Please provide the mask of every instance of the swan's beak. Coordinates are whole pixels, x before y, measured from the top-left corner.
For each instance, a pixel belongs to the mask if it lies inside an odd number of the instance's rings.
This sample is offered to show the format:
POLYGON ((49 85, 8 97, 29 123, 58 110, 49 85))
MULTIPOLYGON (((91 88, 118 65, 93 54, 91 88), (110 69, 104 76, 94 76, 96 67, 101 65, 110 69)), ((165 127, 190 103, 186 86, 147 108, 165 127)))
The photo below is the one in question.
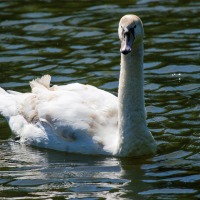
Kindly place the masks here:
POLYGON ((128 31, 124 33, 124 37, 122 41, 121 40, 121 44, 120 53, 121 53, 125 55, 126 55, 131 52, 134 40, 134 38, 129 31, 128 31))

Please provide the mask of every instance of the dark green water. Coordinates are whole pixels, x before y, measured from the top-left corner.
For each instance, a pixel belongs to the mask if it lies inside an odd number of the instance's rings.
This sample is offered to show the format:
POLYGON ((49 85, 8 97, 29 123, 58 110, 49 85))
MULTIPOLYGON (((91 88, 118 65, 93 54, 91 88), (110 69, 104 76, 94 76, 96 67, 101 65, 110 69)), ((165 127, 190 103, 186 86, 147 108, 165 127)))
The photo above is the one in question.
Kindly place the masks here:
POLYGON ((77 1, 36 0, 32 1, 22 0, 18 1, 0 1, 0 86, 9 89, 21 91, 30 91, 28 83, 31 79, 48 73, 53 76, 53 84, 65 84, 73 82, 79 82, 94 85, 111 92, 117 94, 119 70, 119 42, 117 34, 118 22, 123 14, 132 13, 139 15, 144 24, 145 32, 145 97, 149 128, 158 142, 159 148, 157 155, 151 158, 131 159, 123 159, 102 157, 71 155, 64 153, 22 146, 12 141, 12 137, 7 124, 1 116, 0 121, 0 199, 83 199, 87 200, 106 199, 139 199, 185 200, 200 199, 200 81, 200 3, 195 0, 187 0, 161 1, 153 0, 101 1, 83 0, 77 1))

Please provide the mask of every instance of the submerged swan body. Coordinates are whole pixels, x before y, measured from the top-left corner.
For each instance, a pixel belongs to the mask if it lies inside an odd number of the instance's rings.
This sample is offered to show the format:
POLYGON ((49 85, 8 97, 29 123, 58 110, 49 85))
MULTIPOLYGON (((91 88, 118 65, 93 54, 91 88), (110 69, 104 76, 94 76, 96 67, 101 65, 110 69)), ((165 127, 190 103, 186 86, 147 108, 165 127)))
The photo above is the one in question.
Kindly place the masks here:
POLYGON ((20 93, 12 91, 6 91, 0 88, 0 112, 7 120, 12 131, 21 143, 46 148, 75 153, 95 155, 105 155, 125 157, 130 157, 146 155, 155 153, 156 149, 156 142, 147 128, 144 103, 143 80, 143 28, 141 20, 136 15, 126 15, 120 19, 118 32, 121 43, 121 66, 118 97, 115 96, 105 91, 92 86, 75 83, 62 86, 55 85, 50 88, 50 76, 46 75, 39 79, 34 80, 29 83, 32 89, 31 93, 20 93))

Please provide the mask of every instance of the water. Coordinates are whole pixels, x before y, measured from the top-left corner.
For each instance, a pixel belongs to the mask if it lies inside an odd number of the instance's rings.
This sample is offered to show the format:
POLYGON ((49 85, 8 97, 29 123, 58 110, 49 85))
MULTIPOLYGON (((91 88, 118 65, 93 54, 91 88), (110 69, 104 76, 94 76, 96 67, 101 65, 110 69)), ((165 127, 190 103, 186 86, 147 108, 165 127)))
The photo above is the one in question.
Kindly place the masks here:
POLYGON ((111 92, 117 94, 119 70, 119 42, 117 34, 118 21, 123 14, 132 13, 139 15, 144 23, 145 33, 145 96, 148 125, 159 145, 158 153, 152 158, 128 159, 75 155, 23 146, 13 142, 11 134, 7 124, 1 116, 0 121, 0 199, 121 199, 191 199, 200 199, 200 193, 200 156, 199 152, 200 142, 200 70, 199 66, 200 60, 200 32, 199 21, 200 3, 194 0, 180 1, 135 0, 119 1, 102 1, 82 0, 77 2, 73 1, 40 0, 30 1, 20 0, 22 1, 0 1, 0 9, 0 55, 0 87, 26 92, 30 90, 28 82, 34 78, 48 73, 53 76, 52 83, 57 84, 64 84, 75 82, 91 84, 111 92))

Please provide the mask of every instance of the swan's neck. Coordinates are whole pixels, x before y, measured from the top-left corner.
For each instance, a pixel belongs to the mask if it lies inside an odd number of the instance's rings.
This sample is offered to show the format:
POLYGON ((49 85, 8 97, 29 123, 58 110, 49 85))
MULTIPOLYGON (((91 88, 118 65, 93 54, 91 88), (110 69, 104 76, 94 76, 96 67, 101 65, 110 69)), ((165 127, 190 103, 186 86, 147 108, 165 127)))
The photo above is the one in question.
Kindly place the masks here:
POLYGON ((143 43, 134 45, 131 54, 125 55, 121 54, 121 67, 119 85, 119 91, 118 95, 119 101, 119 115, 118 119, 119 139, 118 154, 121 156, 133 156, 133 155, 137 156, 145 154, 149 154, 148 151, 151 151, 142 146, 147 144, 145 143, 150 143, 154 141, 147 127, 146 122, 146 118, 144 102, 143 77, 143 43))
MULTIPOLYGON (((143 45, 141 44, 136 48, 138 49, 134 48, 130 54, 126 55, 121 54, 121 67, 119 85, 119 94, 118 92, 121 110, 120 114, 121 116, 134 115, 134 114, 139 112, 144 116, 145 116, 144 105, 144 101, 143 80, 143 45)), ((132 122, 129 122, 126 120, 127 124, 132 122)))

